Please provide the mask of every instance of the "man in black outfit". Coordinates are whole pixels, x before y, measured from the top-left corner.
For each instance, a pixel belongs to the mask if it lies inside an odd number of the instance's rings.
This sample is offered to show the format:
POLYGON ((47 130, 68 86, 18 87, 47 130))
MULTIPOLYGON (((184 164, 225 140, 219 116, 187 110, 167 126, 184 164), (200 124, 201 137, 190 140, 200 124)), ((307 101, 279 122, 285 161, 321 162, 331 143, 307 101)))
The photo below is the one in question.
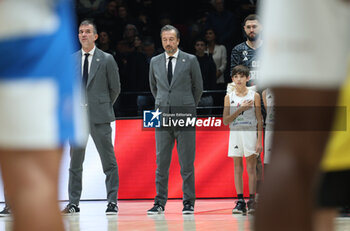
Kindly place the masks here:
MULTIPOLYGON (((206 52, 205 54, 206 46, 207 46, 205 41, 203 38, 199 38, 195 40, 194 49, 195 47, 195 54, 199 63, 203 80, 203 89, 206 90, 211 90, 215 89, 216 83, 216 66, 211 56, 209 56, 206 52)), ((212 109, 211 107, 214 105, 213 96, 209 93, 204 93, 201 98, 198 106, 201 107, 209 107, 203 110, 199 110, 198 114, 207 115, 211 115, 212 109)))

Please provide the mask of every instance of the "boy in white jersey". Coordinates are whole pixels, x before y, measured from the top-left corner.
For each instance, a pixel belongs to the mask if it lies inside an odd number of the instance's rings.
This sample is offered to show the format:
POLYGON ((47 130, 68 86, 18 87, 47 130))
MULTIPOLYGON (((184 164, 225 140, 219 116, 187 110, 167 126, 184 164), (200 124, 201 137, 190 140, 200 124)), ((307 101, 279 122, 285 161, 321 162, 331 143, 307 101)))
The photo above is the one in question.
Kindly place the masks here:
POLYGON ((265 124, 266 124, 264 141, 264 169, 266 172, 266 165, 269 164, 270 160, 271 151, 272 143, 273 128, 274 120, 274 98, 271 89, 267 88, 262 92, 262 96, 266 114, 265 124))
POLYGON ((238 196, 238 200, 235 207, 232 212, 235 214, 246 214, 246 204, 243 198, 243 154, 246 158, 246 163, 249 180, 249 188, 250 198, 247 204, 248 208, 248 213, 253 213, 255 210, 256 174, 256 166, 257 158, 262 149, 262 126, 261 103, 259 94, 252 90, 247 88, 246 84, 249 79, 249 70, 246 66, 238 65, 232 71, 232 80, 235 84, 235 89, 236 90, 225 96, 223 118, 223 123, 226 125, 230 124, 230 132, 228 156, 234 158, 234 175, 236 191, 238 196))

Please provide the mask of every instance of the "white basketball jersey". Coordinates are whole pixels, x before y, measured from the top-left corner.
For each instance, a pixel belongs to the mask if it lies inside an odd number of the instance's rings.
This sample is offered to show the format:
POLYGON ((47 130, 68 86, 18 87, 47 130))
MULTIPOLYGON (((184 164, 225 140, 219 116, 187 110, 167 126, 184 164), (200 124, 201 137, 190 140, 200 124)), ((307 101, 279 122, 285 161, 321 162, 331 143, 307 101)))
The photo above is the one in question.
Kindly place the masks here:
MULTIPOLYGON (((230 122, 230 128, 249 127, 256 127, 257 123, 255 112, 255 107, 253 102, 253 106, 247 110, 242 112, 231 124, 230 122)), ((230 114, 233 114, 242 104, 245 100, 252 100, 254 103, 255 95, 255 91, 249 89, 247 94, 245 96, 241 97, 242 96, 237 96, 235 91, 234 91, 229 94, 230 104, 230 114)))

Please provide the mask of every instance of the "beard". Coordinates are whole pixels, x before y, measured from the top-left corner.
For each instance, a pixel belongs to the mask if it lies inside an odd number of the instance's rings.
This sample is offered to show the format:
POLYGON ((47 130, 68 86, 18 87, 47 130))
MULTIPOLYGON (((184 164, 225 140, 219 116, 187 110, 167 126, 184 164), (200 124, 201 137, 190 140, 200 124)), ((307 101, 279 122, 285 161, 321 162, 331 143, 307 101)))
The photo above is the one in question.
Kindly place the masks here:
POLYGON ((245 36, 249 41, 253 42, 255 41, 259 38, 259 34, 255 34, 254 36, 250 36, 246 33, 245 32, 245 36))
POLYGON ((174 54, 176 52, 176 48, 170 47, 166 47, 165 52, 166 50, 166 53, 170 54, 174 54))

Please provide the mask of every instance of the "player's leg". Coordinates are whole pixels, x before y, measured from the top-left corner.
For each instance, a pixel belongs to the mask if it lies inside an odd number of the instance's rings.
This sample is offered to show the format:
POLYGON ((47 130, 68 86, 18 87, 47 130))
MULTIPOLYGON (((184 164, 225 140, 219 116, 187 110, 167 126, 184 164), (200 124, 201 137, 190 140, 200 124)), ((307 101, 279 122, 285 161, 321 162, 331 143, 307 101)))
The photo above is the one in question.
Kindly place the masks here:
POLYGON ((256 164, 256 189, 259 190, 262 180, 263 172, 263 166, 262 166, 263 164, 261 159, 261 155, 259 154, 256 159, 257 159, 256 164))
POLYGON ((249 214, 251 214, 255 213, 256 202, 255 201, 255 195, 257 188, 257 173, 256 169, 257 163, 257 159, 261 157, 260 156, 253 154, 247 157, 246 158, 246 165, 249 181, 249 193, 250 197, 248 202, 247 203, 247 210, 249 214))
POLYGON ((234 173, 235 185, 237 194, 243 194, 243 157, 235 157, 233 158, 234 162, 234 173))
POLYGON ((246 165, 249 181, 249 200, 247 204, 248 213, 253 214, 251 213, 255 213, 255 209, 256 205, 255 200, 255 195, 257 191, 257 186, 258 174, 256 170, 257 163, 260 158, 260 156, 256 153, 257 137, 257 132, 255 131, 246 131, 244 136, 243 137, 244 148, 244 152, 246 159, 246 165))
POLYGON ((234 174, 235 186, 237 194, 238 199, 236 203, 236 205, 232 211, 232 213, 237 214, 245 214, 246 212, 246 204, 243 197, 243 157, 233 157, 234 163, 234 174))
POLYGON ((329 129, 332 122, 332 114, 330 106, 335 105, 336 99, 336 91, 331 91, 300 89, 274 89, 276 110, 275 111, 276 119, 272 150, 272 163, 265 177, 260 196, 255 222, 255 231, 267 231, 282 230, 286 231, 305 230, 305 231, 312 230, 312 218, 315 187, 317 174, 324 147, 327 142, 329 129), (289 213, 281 212, 281 208, 283 210, 287 209, 289 213), (329 108, 330 111, 322 110, 329 108))
POLYGON ((256 190, 256 185, 257 175, 256 168, 257 160, 258 156, 254 154, 250 155, 251 156, 246 157, 246 163, 247 171, 249 179, 249 191, 250 195, 255 194, 256 190))
POLYGON ((31 150, 17 151, 0 150, 0 159, 2 174, 9 202, 13 211, 14 223, 13 227, 15 231, 32 229, 38 231, 45 230, 53 230, 57 231, 64 230, 58 204, 58 174, 62 150, 31 150))

